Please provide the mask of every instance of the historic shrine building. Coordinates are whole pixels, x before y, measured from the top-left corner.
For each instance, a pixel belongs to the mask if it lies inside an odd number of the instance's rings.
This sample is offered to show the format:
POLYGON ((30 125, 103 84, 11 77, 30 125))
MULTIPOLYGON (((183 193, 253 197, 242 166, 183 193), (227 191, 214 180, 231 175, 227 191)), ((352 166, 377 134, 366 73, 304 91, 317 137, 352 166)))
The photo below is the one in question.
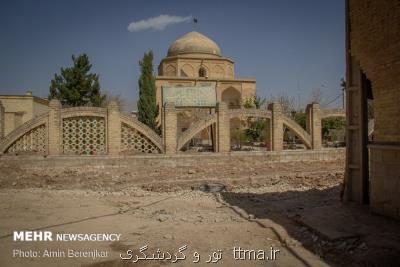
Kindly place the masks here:
POLYGON ((168 50, 167 57, 161 60, 158 70, 158 75, 156 78, 157 94, 157 98, 160 103, 161 99, 161 86, 211 86, 215 88, 216 92, 217 101, 224 101, 232 108, 239 107, 243 99, 254 97, 256 90, 256 83, 255 79, 241 79, 235 77, 233 60, 222 56, 220 47, 212 40, 200 33, 196 32, 189 32, 172 43, 168 50))
MULTIPOLYGON (((165 104, 167 97, 173 95, 170 99, 174 99, 175 105, 179 109, 178 118, 178 132, 181 132, 188 128, 193 121, 213 111, 217 102, 225 102, 230 109, 240 108, 246 99, 254 98, 256 91, 256 80, 239 78, 235 77, 235 68, 233 60, 222 55, 220 47, 212 40, 200 33, 194 31, 184 35, 171 44, 167 53, 167 57, 161 60, 158 69, 158 76, 156 77, 157 97, 157 101, 159 105, 160 111, 165 104)), ((206 138, 207 133, 203 130, 202 139, 206 138)), ((233 123, 231 127, 236 127, 238 123, 233 123)))

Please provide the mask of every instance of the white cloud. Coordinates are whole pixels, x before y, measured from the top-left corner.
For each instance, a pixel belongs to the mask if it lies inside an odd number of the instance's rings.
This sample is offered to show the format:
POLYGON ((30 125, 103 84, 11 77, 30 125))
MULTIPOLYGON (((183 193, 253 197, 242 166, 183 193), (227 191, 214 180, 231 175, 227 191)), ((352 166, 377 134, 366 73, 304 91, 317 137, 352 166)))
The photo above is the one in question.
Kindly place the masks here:
POLYGON ((127 28, 130 32, 145 30, 151 29, 158 30, 163 30, 168 26, 175 24, 191 21, 193 17, 191 16, 183 17, 179 16, 161 15, 157 17, 155 17, 149 18, 144 20, 136 21, 130 23, 127 28))

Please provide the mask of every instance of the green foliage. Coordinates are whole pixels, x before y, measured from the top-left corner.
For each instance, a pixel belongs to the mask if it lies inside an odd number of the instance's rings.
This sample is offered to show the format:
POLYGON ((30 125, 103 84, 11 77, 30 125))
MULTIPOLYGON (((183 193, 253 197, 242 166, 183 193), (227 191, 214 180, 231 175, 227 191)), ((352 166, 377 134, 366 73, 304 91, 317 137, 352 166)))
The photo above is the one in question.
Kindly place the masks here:
POLYGON ((267 120, 258 118, 253 121, 250 121, 249 123, 249 127, 245 130, 245 134, 246 134, 248 140, 255 142, 260 142, 264 141, 265 137, 266 127, 266 121, 267 120))
POLYGON ((330 118, 326 118, 322 119, 322 132, 323 136, 325 136, 329 133, 329 129, 339 129, 345 127, 345 118, 339 117, 328 117, 330 118))
POLYGON ((73 66, 68 68, 61 68, 61 75, 55 74, 54 79, 51 81, 49 99, 59 99, 64 106, 101 106, 104 101, 106 96, 101 93, 99 82, 99 75, 90 73, 90 70, 92 66, 89 61, 89 58, 85 53, 76 57, 72 55, 73 66))
POLYGON ((255 96, 252 98, 247 98, 243 104, 244 108, 254 108, 259 109, 266 103, 266 99, 265 98, 257 97, 259 96, 255 96))
POLYGON ((241 148, 241 144, 247 140, 247 136, 245 130, 246 129, 238 128, 234 130, 232 136, 233 141, 234 141, 239 149, 241 148))
POLYGON ((156 120, 158 115, 158 106, 156 102, 156 93, 155 78, 153 74, 153 55, 152 51, 147 52, 149 53, 145 53, 143 59, 139 63, 141 70, 141 74, 138 81, 139 89, 138 114, 138 120, 149 126, 152 129, 159 133, 160 129, 157 124, 156 120))
MULTIPOLYGON (((247 129, 243 130, 243 133, 248 141, 252 141, 254 142, 263 140, 265 136, 266 122, 265 120, 258 118, 254 120, 248 119, 247 123, 248 127, 247 129)), ((257 96, 252 97, 254 98, 247 98, 244 103, 243 106, 248 109, 253 108, 259 109, 266 103, 266 99, 264 97, 263 99, 257 96)))
POLYGON ((243 107, 247 109, 254 108, 254 106, 253 99, 251 98, 247 98, 243 104, 243 107))

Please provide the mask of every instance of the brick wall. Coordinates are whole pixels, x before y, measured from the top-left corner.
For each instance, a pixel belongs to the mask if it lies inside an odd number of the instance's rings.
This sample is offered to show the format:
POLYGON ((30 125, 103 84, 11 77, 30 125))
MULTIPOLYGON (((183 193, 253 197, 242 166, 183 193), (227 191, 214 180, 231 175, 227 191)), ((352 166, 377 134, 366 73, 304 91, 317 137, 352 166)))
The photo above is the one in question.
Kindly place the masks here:
POLYGON ((164 116, 162 125, 163 133, 162 135, 164 140, 164 150, 166 154, 172 154, 176 152, 177 148, 177 113, 175 108, 174 103, 169 103, 169 102, 165 104, 163 116, 164 116))
MULTIPOLYGON (((400 0, 348 0, 348 6, 349 38, 348 42, 350 55, 360 65, 361 69, 371 81, 374 101, 375 127, 373 143, 369 145, 369 178, 370 202, 373 211, 400 219, 400 107, 400 0)), ((359 110, 355 107, 349 106, 352 115, 358 114, 359 110)), ((348 156, 358 152, 356 147, 349 151, 348 156)), ((362 187, 360 182, 357 187, 362 187)))
POLYGON ((371 0, 349 0, 350 38, 350 52, 359 62, 362 69, 372 83, 374 99, 374 110, 376 115, 374 141, 395 141, 400 142, 400 75, 400 1, 396 0, 385 0, 381 1, 371 0))
POLYGON ((139 166, 150 166, 154 168, 161 166, 180 167, 184 166, 188 167, 192 166, 198 168, 202 167, 206 168, 217 165, 226 167, 227 163, 233 166, 239 166, 242 164, 249 164, 254 165, 272 162, 316 162, 344 160, 345 156, 345 149, 341 148, 335 149, 312 150, 302 151, 285 151, 277 152, 273 151, 259 152, 243 152, 221 153, 208 153, 186 154, 186 153, 170 155, 160 154, 152 154, 132 156, 56 156, 41 157, 37 156, 0 156, 0 163, 8 163, 17 162, 20 168, 57 167, 73 167, 96 166, 113 166, 135 168, 139 166))
POLYGON ((396 146, 380 145, 370 145, 370 170, 371 179, 370 177, 371 192, 370 196, 371 206, 375 212, 397 218, 400 218, 400 152, 400 148, 396 146))
POLYGON ((43 113, 48 111, 48 101, 43 99, 38 98, 33 96, 26 95, 22 96, 13 96, 1 95, 0 100, 5 110, 4 125, 4 134, 6 135, 22 124, 43 113))

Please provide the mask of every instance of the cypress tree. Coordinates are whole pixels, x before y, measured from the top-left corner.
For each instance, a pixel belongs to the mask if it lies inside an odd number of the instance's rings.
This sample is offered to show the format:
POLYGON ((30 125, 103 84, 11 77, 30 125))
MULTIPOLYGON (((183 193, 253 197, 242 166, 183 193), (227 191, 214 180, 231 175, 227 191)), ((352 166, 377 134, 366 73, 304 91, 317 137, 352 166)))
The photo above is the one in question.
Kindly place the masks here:
POLYGON ((150 52, 144 54, 143 59, 139 63, 141 70, 141 74, 138 81, 139 89, 138 114, 138 120, 147 125, 152 129, 158 133, 161 131, 157 125, 156 119, 158 115, 158 106, 156 102, 156 93, 155 78, 153 74, 153 55, 152 51, 148 51, 150 52))
POLYGON ((89 58, 85 53, 76 57, 72 55, 73 67, 61 68, 61 74, 55 74, 54 79, 51 81, 49 99, 59 99, 64 106, 85 106, 89 105, 94 106, 101 106, 104 101, 106 96, 101 93, 99 81, 99 75, 90 73, 90 70, 92 66, 89 61, 89 58))

